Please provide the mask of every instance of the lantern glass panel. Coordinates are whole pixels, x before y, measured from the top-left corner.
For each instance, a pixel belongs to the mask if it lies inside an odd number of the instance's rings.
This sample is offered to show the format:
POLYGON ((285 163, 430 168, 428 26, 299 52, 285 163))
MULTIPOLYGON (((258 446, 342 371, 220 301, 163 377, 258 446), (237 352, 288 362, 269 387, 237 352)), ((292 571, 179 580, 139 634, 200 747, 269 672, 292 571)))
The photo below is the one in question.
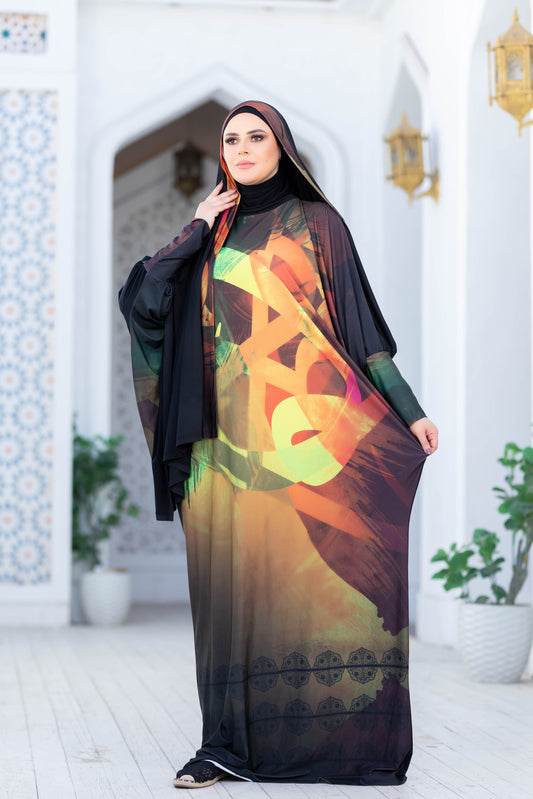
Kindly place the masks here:
POLYGON ((524 74, 521 57, 515 52, 509 55, 507 61, 507 81, 512 82, 522 81, 524 77, 524 74))
POLYGON ((181 150, 175 153, 175 187, 188 197, 202 185, 202 156, 200 152, 190 145, 187 145, 181 150))
POLYGON ((398 151, 396 146, 392 146, 391 149, 391 161, 393 166, 397 166, 398 164, 398 151))
POLYGON ((418 152, 417 143, 415 139, 410 139, 405 142, 404 150, 405 162, 410 165, 414 165, 418 163, 418 152))

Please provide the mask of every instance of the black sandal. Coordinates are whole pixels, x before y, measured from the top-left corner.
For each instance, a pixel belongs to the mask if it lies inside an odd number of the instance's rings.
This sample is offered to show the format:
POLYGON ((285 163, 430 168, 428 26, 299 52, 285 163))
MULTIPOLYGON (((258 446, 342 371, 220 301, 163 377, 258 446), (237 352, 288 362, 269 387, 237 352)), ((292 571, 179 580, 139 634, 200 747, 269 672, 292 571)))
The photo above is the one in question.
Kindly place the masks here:
POLYGON ((224 777, 224 772, 212 763, 208 761, 199 761, 186 764, 181 770, 177 772, 176 777, 173 781, 173 785, 178 788, 199 788, 211 786, 224 777))

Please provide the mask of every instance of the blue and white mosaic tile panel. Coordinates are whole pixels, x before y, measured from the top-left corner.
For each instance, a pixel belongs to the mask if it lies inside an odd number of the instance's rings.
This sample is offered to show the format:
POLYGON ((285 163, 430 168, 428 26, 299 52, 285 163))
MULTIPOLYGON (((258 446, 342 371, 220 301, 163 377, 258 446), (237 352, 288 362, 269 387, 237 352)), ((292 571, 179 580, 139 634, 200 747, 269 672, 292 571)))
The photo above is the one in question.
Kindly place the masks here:
POLYGON ((0 53, 20 54, 35 53, 44 53, 47 48, 47 16, 43 14, 11 13, 0 13, 0 53))
POLYGON ((55 298, 54 289, 56 247, 55 236, 57 91, 0 91, 0 583, 39 584, 50 580, 50 550, 52 530, 52 415, 54 388, 53 378, 55 298))

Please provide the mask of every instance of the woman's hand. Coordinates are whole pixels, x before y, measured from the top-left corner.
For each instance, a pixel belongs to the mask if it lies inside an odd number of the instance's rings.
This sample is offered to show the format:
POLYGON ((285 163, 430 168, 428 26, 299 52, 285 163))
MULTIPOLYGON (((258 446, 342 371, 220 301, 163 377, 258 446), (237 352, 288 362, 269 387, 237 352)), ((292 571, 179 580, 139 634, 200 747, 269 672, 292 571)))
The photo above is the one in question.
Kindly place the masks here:
POLYGON ((412 423, 409 428, 413 434, 417 437, 426 454, 430 455, 438 449, 438 429, 434 423, 430 421, 426 416, 412 423))
POLYGON ((235 205, 238 195, 237 189, 233 189, 220 193, 223 185, 222 180, 209 195, 199 205, 196 211, 195 218, 204 219, 212 229, 215 220, 218 215, 225 210, 235 205))

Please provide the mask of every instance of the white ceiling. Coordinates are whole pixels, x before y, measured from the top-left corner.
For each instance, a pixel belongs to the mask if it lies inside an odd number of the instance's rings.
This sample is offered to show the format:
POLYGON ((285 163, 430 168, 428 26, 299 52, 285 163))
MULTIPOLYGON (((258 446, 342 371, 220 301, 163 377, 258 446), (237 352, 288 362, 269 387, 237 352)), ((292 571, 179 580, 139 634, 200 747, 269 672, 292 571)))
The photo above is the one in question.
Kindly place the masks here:
POLYGON ((171 5, 183 5, 226 7, 270 8, 306 10, 326 10, 330 12, 341 11, 349 11, 376 19, 381 18, 393 4, 396 0, 79 0, 83 4, 118 4, 147 3, 171 5))

